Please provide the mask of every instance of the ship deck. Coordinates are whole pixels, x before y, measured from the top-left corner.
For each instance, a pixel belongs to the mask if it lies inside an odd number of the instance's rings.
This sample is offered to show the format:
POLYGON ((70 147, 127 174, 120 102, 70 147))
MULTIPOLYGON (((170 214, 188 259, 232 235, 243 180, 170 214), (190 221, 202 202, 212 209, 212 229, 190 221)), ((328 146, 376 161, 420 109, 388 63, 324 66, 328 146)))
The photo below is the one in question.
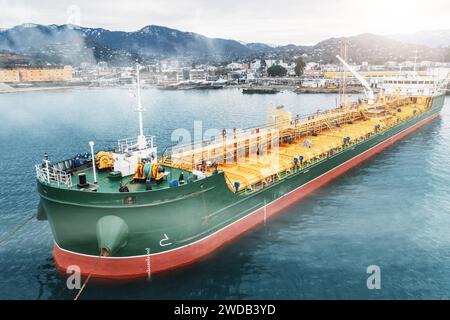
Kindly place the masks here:
MULTIPOLYGON (((132 176, 123 177, 119 179, 115 180, 108 178, 109 171, 97 172, 97 181, 96 188, 98 192, 109 193, 114 193, 119 192, 119 188, 121 183, 127 186, 130 192, 146 191, 146 187, 145 183, 135 182, 131 182, 132 176)), ((182 172, 186 182, 191 176, 192 178, 192 173, 188 171, 175 168, 171 168, 163 166, 168 174, 167 176, 161 184, 152 184, 152 190, 158 190, 162 189, 169 188, 169 182, 173 180, 177 180, 182 172)), ((76 174, 82 173, 86 173, 87 182, 92 186, 94 181, 94 177, 92 167, 75 172, 73 178, 74 185, 73 188, 77 188, 78 179, 76 174)))
POLYGON ((260 189, 297 171, 303 169, 336 153, 352 147, 376 134, 381 134, 386 130, 423 112, 430 107, 430 100, 424 96, 414 101, 408 98, 395 98, 366 108, 344 109, 335 109, 330 112, 312 116, 302 121, 297 125, 291 122, 279 130, 280 143, 274 149, 270 131, 261 132, 257 131, 251 139, 247 136, 231 138, 231 142, 205 147, 175 154, 167 163, 168 167, 180 168, 189 170, 194 167, 190 160, 196 158, 218 162, 218 170, 224 172, 230 190, 235 191, 237 186, 239 191, 250 192, 260 189), (259 150, 260 146, 264 151, 260 154, 251 154, 250 150, 259 150), (205 155, 213 155, 209 160, 205 155), (230 162, 228 157, 234 153, 230 162))
MULTIPOLYGON (((194 179, 199 170, 203 170, 206 176, 213 174, 213 167, 225 173, 226 182, 231 192, 253 192, 306 168, 335 154, 343 151, 365 140, 424 112, 431 106, 431 99, 427 97, 395 97, 368 107, 359 105, 348 108, 338 108, 293 121, 284 111, 277 112, 275 124, 271 127, 252 129, 239 135, 235 131, 232 137, 223 137, 222 141, 196 148, 181 149, 161 157, 159 164, 165 171, 166 175, 161 183, 151 183, 151 191, 171 188, 171 181, 178 180, 182 172, 186 183, 194 179)), ((109 177, 109 171, 97 172, 97 183, 94 185, 94 175, 90 160, 86 166, 70 172, 68 160, 52 165, 52 171, 38 165, 37 172, 38 179, 44 182, 51 181, 59 186, 78 189, 78 174, 85 173, 89 185, 86 189, 103 193, 118 193, 121 185, 126 185, 130 192, 148 191, 145 182, 133 182, 134 175, 113 179, 109 177)))
POLYGON ((424 111, 424 107, 417 104, 402 106, 401 112, 397 112, 395 116, 368 118, 355 120, 350 123, 343 123, 338 126, 330 127, 322 130, 314 135, 310 135, 302 136, 293 140, 289 143, 281 143, 276 150, 273 150, 262 157, 258 157, 257 161, 247 158, 242 159, 234 163, 228 163, 219 165, 219 170, 224 171, 231 188, 237 180, 241 189, 263 187, 275 180, 279 179, 288 174, 292 171, 294 163, 293 159, 303 157, 302 164, 299 164, 299 169, 302 169, 309 165, 328 157, 330 152, 338 152, 364 140, 374 133, 374 126, 380 125, 380 133, 399 122, 406 120, 414 116, 414 109, 420 113, 424 111), (345 145, 342 142, 345 137, 350 138, 350 142, 345 145))

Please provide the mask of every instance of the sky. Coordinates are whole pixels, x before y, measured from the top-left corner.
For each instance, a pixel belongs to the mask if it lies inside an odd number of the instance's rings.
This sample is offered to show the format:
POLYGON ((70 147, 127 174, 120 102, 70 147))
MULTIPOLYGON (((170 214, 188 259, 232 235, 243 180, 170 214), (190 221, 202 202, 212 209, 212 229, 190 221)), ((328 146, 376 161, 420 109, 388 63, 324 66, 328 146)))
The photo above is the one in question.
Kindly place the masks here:
POLYGON ((422 30, 450 29, 450 0, 280 0, 118 0, 0 0, 0 28, 7 28, 24 23, 53 24, 71 23, 87 27, 99 27, 112 30, 134 31, 151 24, 164 26, 184 31, 195 32, 209 37, 239 40, 245 42, 260 42, 277 45, 292 43, 310 45, 331 37, 349 36, 364 33, 386 34, 411 33, 422 30))

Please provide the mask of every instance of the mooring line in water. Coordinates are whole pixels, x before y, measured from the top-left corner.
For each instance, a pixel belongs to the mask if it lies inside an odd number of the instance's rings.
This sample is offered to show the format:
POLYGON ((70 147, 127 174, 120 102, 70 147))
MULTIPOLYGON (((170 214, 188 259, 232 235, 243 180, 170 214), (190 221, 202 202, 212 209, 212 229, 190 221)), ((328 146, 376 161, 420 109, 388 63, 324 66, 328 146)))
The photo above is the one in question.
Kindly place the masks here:
POLYGON ((85 288, 91 277, 93 273, 96 269, 100 261, 102 256, 100 255, 97 260, 96 264, 94 266, 93 270, 90 272, 82 286, 75 297, 74 300, 78 300, 78 299, 85 288))
POLYGON ((1 238, 0 239, 0 246, 9 239, 19 230, 24 226, 30 221, 36 217, 36 214, 32 214, 29 218, 20 224, 16 226, 13 230, 8 233, 1 238))

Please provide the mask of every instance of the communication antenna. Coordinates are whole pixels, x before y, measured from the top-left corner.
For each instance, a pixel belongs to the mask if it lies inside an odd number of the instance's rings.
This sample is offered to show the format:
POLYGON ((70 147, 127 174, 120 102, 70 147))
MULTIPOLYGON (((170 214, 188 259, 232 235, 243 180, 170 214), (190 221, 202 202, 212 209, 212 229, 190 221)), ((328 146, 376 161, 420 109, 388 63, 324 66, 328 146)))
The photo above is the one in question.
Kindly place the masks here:
MULTIPOLYGON (((346 72, 344 67, 341 68, 340 87, 340 106, 344 108, 347 104, 346 91, 347 81, 346 72)), ((348 41, 347 39, 343 39, 340 43, 340 56, 346 61, 348 61, 348 41)))
POLYGON ((138 112, 139 118, 139 129, 138 144, 138 148, 141 150, 146 148, 147 147, 147 143, 143 130, 143 113, 145 110, 142 104, 141 96, 140 75, 140 65, 136 63, 136 67, 137 89, 137 107, 134 111, 138 112))

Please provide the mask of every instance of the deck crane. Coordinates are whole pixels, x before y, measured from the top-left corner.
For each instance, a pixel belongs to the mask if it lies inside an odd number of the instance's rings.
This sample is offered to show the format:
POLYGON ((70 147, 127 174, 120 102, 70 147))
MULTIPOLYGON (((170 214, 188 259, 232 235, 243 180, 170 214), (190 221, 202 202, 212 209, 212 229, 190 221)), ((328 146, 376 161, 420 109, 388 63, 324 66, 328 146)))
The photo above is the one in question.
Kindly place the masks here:
POLYGON ((336 55, 336 58, 353 74, 361 83, 364 86, 366 95, 368 100, 368 104, 370 105, 374 104, 374 93, 369 83, 360 75, 350 67, 344 59, 343 59, 338 55, 336 55))

